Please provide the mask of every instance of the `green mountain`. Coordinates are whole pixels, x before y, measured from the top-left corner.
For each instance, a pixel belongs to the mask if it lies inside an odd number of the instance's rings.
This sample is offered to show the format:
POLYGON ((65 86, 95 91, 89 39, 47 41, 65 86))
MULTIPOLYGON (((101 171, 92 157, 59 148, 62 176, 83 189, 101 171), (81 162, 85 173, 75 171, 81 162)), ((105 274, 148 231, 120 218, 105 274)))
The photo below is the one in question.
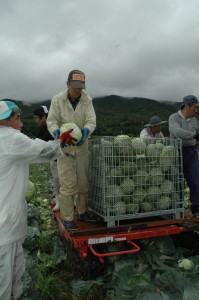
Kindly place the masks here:
MULTIPOLYGON (((168 120, 170 115, 178 110, 179 103, 172 103, 168 104, 166 103, 144 98, 140 98, 136 97, 132 98, 126 98, 113 95, 94 99, 94 105, 97 117, 97 122, 96 135, 114 135, 123 133, 132 136, 138 136, 140 132, 143 128, 144 124, 148 123, 149 119, 154 115, 158 115, 162 120, 168 120)), ((168 135, 168 126, 166 125, 163 129, 164 133, 168 135)))
MULTIPOLYGON (((127 98, 113 95, 98 98, 94 98, 93 102, 96 113, 97 119, 97 127, 94 133, 96 135, 107 136, 111 136, 119 134, 127 134, 131 136, 138 136, 140 132, 143 128, 144 124, 148 123, 149 119, 154 115, 158 115, 162 120, 168 120, 170 115, 178 110, 180 104, 175 102, 163 102, 150 99, 134 97, 132 98, 127 98)), ((31 136, 35 136, 38 128, 33 119, 33 111, 36 107, 42 105, 46 105, 49 109, 50 105, 50 100, 46 100, 46 101, 28 104, 20 101, 12 100, 20 107, 23 112, 22 118, 24 125, 24 132, 31 136)), ((166 136, 168 134, 168 125, 165 125, 162 130, 166 136)))

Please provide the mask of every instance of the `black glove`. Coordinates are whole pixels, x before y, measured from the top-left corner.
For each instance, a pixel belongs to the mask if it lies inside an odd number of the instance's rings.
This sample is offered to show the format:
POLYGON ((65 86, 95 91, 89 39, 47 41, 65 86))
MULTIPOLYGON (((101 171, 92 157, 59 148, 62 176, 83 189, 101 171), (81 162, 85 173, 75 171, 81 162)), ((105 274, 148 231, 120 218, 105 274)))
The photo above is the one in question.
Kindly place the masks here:
POLYGON ((199 134, 197 134, 194 136, 194 140, 195 138, 198 142, 199 140, 199 134))

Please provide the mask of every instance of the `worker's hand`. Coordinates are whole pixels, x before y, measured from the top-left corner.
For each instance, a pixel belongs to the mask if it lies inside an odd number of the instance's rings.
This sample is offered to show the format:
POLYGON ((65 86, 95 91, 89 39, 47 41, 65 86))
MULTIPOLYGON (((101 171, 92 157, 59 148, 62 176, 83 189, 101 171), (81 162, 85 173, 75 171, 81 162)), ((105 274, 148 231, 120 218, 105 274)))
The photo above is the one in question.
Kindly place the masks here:
POLYGON ((74 140, 75 141, 77 140, 69 134, 73 131, 73 129, 69 129, 71 130, 66 131, 60 135, 59 140, 62 143, 60 143, 62 148, 68 145, 72 145, 75 146, 74 140))
POLYGON ((60 131, 61 130, 57 129, 53 131, 53 136, 54 134, 56 140, 57 139, 60 137, 60 131))
POLYGON ((83 144, 88 136, 88 135, 90 131, 88 128, 85 128, 81 129, 82 135, 82 137, 81 140, 75 145, 79 146, 83 144))
POLYGON ((195 138, 198 142, 199 140, 199 134, 197 134, 194 136, 194 140, 195 138))

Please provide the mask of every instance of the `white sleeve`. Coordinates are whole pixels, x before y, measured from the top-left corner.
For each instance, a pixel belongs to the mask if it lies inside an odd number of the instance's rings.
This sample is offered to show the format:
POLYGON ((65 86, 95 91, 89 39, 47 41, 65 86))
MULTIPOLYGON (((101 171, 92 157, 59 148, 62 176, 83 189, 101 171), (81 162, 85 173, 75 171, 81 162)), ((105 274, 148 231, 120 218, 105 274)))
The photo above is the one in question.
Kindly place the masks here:
POLYGON ((60 144, 56 141, 49 141, 47 142, 40 139, 31 139, 25 135, 20 132, 16 134, 12 144, 9 150, 9 155, 12 155, 14 159, 28 163, 32 163, 47 162, 47 161, 56 159, 63 156, 63 153, 60 147, 60 144))
POLYGON ((151 140, 153 137, 151 137, 148 133, 146 128, 144 128, 140 133, 140 138, 141 138, 145 141, 151 140))

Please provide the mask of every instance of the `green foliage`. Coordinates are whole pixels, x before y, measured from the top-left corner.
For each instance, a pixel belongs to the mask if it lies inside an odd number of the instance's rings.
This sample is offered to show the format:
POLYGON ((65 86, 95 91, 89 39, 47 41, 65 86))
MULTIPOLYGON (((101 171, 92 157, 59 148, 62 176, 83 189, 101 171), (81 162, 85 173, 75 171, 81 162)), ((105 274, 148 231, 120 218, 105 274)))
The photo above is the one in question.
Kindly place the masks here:
MULTIPOLYGON (((48 185, 46 180, 48 180, 51 173, 50 171, 49 164, 43 165, 32 165, 30 170, 31 172, 30 177, 35 186, 35 191, 34 198, 31 198, 28 204, 28 232, 23 245, 25 253, 26 265, 26 270, 23 277, 24 287, 24 292, 21 300, 27 300, 28 298, 38 300, 60 299, 64 299, 64 292, 66 288, 59 276, 59 267, 67 258, 67 254, 64 247, 57 234, 55 234, 56 226, 52 219, 49 207, 50 201, 45 198, 49 196, 44 193, 42 187, 48 185), (45 180, 41 180, 41 178, 45 178, 45 180), (46 174, 43 174, 44 170, 46 174)), ((49 190, 50 186, 46 189, 49 190)))
POLYGON ((54 273, 49 273, 48 270, 47 270, 40 265, 38 265, 36 270, 37 278, 36 282, 35 283, 35 288, 40 292, 40 296, 42 300, 48 300, 52 299, 52 300, 56 299, 57 295, 60 290, 59 280, 58 276, 54 273))
POLYGON ((99 278, 95 280, 89 280, 85 281, 80 279, 75 279, 71 281, 71 287, 75 295, 82 295, 80 294, 88 295, 89 291, 90 290, 91 290, 94 285, 98 285, 99 286, 103 284, 103 282, 102 278, 99 278))
POLYGON ((25 240, 23 244, 23 247, 28 250, 31 251, 36 248, 38 248, 38 239, 40 235, 40 232, 38 228, 28 226, 27 235, 25 240))

